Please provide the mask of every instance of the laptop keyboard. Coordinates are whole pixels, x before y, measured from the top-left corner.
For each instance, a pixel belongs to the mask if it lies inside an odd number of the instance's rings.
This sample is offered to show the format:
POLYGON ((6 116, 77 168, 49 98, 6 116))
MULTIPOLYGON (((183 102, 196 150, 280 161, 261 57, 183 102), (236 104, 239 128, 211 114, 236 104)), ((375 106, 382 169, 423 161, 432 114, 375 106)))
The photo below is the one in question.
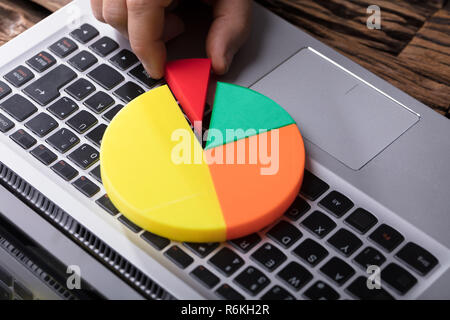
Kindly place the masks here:
MULTIPOLYGON (((42 51, 38 52, 3 76, 0 86, 0 130, 43 165, 49 167, 57 177, 71 184, 75 190, 96 202, 103 210, 129 229, 152 250, 161 253, 178 268, 186 270, 186 275, 220 298, 229 299, 259 298, 264 300, 275 299, 343 299, 342 291, 357 299, 391 299, 408 293, 440 263, 433 254, 403 236, 401 232, 379 220, 376 215, 353 203, 350 195, 344 195, 310 172, 306 170, 301 192, 282 218, 261 232, 220 244, 176 243, 143 230, 118 212, 106 194, 102 194, 99 160, 99 148, 104 133, 109 123, 125 104, 159 83, 148 75, 134 54, 109 37, 102 36, 93 25, 85 24, 42 51), (368 289, 366 268, 375 265, 381 267, 381 280, 389 287, 375 290, 368 289), (396 257, 395 262, 386 263, 388 254, 396 257), (136 81, 125 81, 125 72, 136 81), (25 127, 15 128, 20 122, 25 127), (322 275, 318 279, 313 273, 322 275), (83 72, 81 76, 74 71, 83 72)), ((208 106, 204 119, 210 117, 211 108, 208 106)))

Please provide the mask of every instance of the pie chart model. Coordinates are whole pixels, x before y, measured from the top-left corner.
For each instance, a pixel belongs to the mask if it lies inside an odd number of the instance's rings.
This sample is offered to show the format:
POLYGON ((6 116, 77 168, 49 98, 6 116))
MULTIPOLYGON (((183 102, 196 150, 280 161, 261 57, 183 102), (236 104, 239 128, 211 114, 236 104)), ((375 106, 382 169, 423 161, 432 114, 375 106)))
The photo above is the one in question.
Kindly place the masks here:
POLYGON ((118 210, 130 220, 149 232, 177 241, 200 242, 218 242, 241 237, 258 231, 272 223, 287 210, 298 194, 303 177, 305 158, 303 140, 295 122, 285 110, 269 98, 247 88, 221 82, 217 83, 205 149, 191 128, 176 100, 192 123, 202 118, 210 72, 210 62, 206 59, 190 59, 169 63, 166 72, 167 84, 153 89, 135 99, 119 112, 107 128, 101 144, 101 175, 104 186, 109 197, 118 210), (199 94, 193 94, 197 88, 199 94))

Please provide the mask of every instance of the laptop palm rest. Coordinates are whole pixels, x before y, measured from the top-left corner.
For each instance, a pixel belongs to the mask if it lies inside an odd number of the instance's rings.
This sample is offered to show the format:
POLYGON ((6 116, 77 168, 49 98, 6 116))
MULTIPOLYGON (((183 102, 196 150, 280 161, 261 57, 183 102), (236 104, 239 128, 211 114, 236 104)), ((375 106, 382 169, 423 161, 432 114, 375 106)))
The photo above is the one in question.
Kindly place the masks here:
POLYGON ((272 98, 288 111, 297 123, 304 138, 320 148, 353 170, 359 170, 419 120, 419 116, 361 80, 330 60, 310 48, 304 48, 254 84, 250 88, 272 98))

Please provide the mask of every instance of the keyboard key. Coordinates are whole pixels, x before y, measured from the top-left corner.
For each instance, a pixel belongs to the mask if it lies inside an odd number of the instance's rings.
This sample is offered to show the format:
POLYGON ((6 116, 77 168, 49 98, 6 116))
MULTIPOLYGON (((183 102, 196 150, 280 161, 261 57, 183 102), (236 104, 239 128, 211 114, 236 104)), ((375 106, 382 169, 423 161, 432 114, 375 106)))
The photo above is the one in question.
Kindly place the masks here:
POLYGON ((124 216, 122 215, 117 219, 128 228, 135 233, 142 231, 142 229, 127 218, 124 216))
POLYGON ((346 223, 351 226, 362 234, 366 233, 369 229, 373 227, 378 221, 376 217, 369 212, 361 208, 358 208, 345 219, 346 223))
POLYGON ((252 254, 250 257, 259 263, 265 268, 269 271, 273 271, 275 269, 284 262, 287 258, 285 254, 281 250, 277 248, 273 245, 269 243, 263 245, 252 254))
POLYGON ((52 55, 45 51, 41 51, 41 52, 30 59, 26 62, 28 65, 38 72, 42 72, 46 70, 55 64, 56 64, 56 60, 52 55))
POLYGON ((305 268, 299 264, 295 262, 291 262, 286 266, 278 273, 278 277, 280 278, 288 285, 293 289, 297 291, 300 289, 313 278, 313 275, 305 268))
POLYGON ((251 250, 255 245, 261 241, 261 238, 256 234, 251 234, 251 235, 232 240, 230 242, 232 245, 242 252, 245 253, 251 250))
POLYGON ((96 63, 98 62, 98 60, 93 54, 85 50, 80 52, 74 56, 68 61, 71 66, 72 66, 79 71, 84 72, 96 63))
POLYGON ((116 50, 119 46, 117 42, 110 38, 105 36, 100 39, 94 43, 89 47, 91 49, 96 53, 101 56, 104 57, 108 55, 112 52, 116 50))
POLYGON ((80 142, 80 140, 74 133, 67 129, 63 128, 62 128, 48 138, 47 138, 46 142, 54 148, 61 153, 64 153, 80 142))
POLYGON ((269 285, 270 281, 261 271, 253 267, 247 267, 244 271, 237 276, 234 280, 240 287, 249 292, 253 296, 257 294, 261 291, 268 285, 269 285))
POLYGON ((328 277, 339 285, 341 285, 347 281, 355 272, 355 271, 352 267, 342 260, 336 257, 332 257, 326 264, 322 266, 320 270, 328 277))
POLYGON ((353 202, 348 198, 342 194, 336 191, 332 191, 324 197, 319 203, 319 205, 338 217, 342 217, 346 213, 354 206, 353 202))
POLYGON ((113 121, 112 120, 117 114, 124 106, 122 105, 118 105, 108 111, 103 115, 103 118, 109 122, 113 121))
POLYGON ((347 291, 348 291, 354 296, 362 300, 395 300, 387 291, 382 288, 378 289, 369 289, 367 285, 367 278, 360 276, 355 280, 347 287, 347 291))
POLYGON ((65 58, 76 50, 78 49, 78 47, 76 43, 72 40, 66 37, 65 37, 52 44, 49 48, 50 50, 59 57, 61 58, 65 58))
POLYGON ((307 217, 302 221, 302 225, 303 225, 307 228, 313 233, 319 237, 322 238, 328 234, 332 230, 336 227, 336 223, 326 215, 318 211, 315 211, 307 217))
POLYGON ((321 261, 328 255, 328 251, 321 245, 315 241, 311 239, 307 239, 304 241, 293 250, 293 253, 299 257, 312 266, 317 265, 321 261))
POLYGON ((340 297, 338 293, 330 286, 324 282, 322 281, 318 281, 315 283, 303 293, 308 298, 312 300, 336 300, 340 297))
POLYGON ((216 286, 220 281, 220 279, 205 267, 200 265, 200 266, 196 267, 191 273, 192 276, 197 280, 208 288, 210 289, 216 286))
POLYGON ((79 148, 68 155, 68 158, 81 168, 83 169, 87 169, 99 160, 100 155, 98 151, 89 145, 85 144, 79 147, 79 148))
POLYGON ((386 259, 383 254, 382 254, 377 250, 371 247, 367 247, 356 256, 354 260, 366 271, 368 267, 373 265, 380 266, 386 261, 386 259))
POLYGON ((8 95, 12 92, 11 88, 5 83, 1 81, 0 82, 0 100, 2 99, 8 95))
POLYGON ((72 183, 72 185, 86 196, 90 198, 100 191, 100 189, 97 185, 92 182, 87 178, 84 176, 82 176, 72 183))
POLYGON ((296 221, 301 217, 308 211, 309 211, 311 207, 304 199, 299 196, 297 196, 295 200, 288 210, 286 211, 285 215, 290 219, 294 221, 296 221))
POLYGON ((375 242, 387 251, 390 252, 394 250, 402 241, 403 243, 404 237, 400 233, 391 227, 385 224, 382 224, 368 237, 375 242))
POLYGON ((4 78, 10 83, 16 87, 20 87, 34 78, 34 74, 27 68, 24 66, 20 65, 5 75, 4 78))
POLYGON ((77 132, 81 134, 85 132, 94 126, 98 122, 97 118, 87 111, 83 110, 82 110, 66 122, 68 126, 69 126, 77 132))
POLYGON ((98 30, 91 25, 86 23, 82 25, 77 29, 71 32, 70 35, 74 38, 80 42, 84 44, 88 42, 94 38, 99 35, 99 34, 98 30))
POLYGON ((78 101, 82 100, 96 90, 95 86, 90 82, 88 80, 84 79, 81 78, 76 81, 64 90, 78 101))
POLYGON ((26 119, 38 110, 36 106, 33 105, 30 101, 23 97, 17 94, 15 94, 0 104, 0 108, 2 109, 10 115, 16 120, 20 122, 26 119))
POLYGON ((111 90, 112 89, 125 80, 125 78, 117 71, 111 67, 105 64, 101 64, 93 70, 86 75, 107 90, 111 90))
POLYGON ((391 263, 385 268, 381 272, 381 279, 395 289, 401 294, 405 294, 417 283, 417 279, 407 271, 405 269, 394 263, 391 263))
POLYGON ((11 139, 23 148, 25 149, 29 149, 30 148, 37 143, 37 140, 33 138, 30 134, 21 129, 20 129, 14 133, 10 136, 11 139))
POLYGON ((91 97, 84 102, 84 105, 94 112, 98 114, 103 112, 107 109, 114 104, 114 99, 104 92, 100 91, 91 96, 91 97))
POLYGON ((130 71, 129 74, 131 76, 145 85, 150 88, 152 87, 160 81, 152 78, 151 78, 141 63, 139 65, 130 71))
POLYGON ((425 275, 429 273, 438 263, 438 259, 429 252, 415 243, 409 242, 396 254, 397 257, 406 263, 420 274, 425 275))
POLYGON ((91 169, 90 175, 99 182, 102 183, 101 176, 100 166, 95 167, 92 171, 91 169))
POLYGON ((329 185, 311 173, 309 171, 305 170, 301 189, 302 194, 303 194, 308 198, 313 201, 320 197, 323 193, 329 189, 329 185))
POLYGON ((135 64, 139 61, 135 54, 128 50, 124 49, 110 59, 113 65, 117 67, 121 70, 125 70, 129 68, 135 64))
POLYGON ((30 120, 26 123, 25 122, 25 126, 29 129, 35 134, 40 137, 43 137, 58 127, 58 125, 57 121, 52 118, 52 117, 45 113, 39 113, 39 114, 30 120))
POLYGON ((64 160, 60 160, 50 168, 66 181, 70 181, 78 175, 78 171, 71 166, 66 162, 64 160))
POLYGON ((285 221, 281 221, 277 224, 266 233, 272 239, 281 245, 285 248, 289 247, 299 239, 302 237, 302 233, 295 227, 291 224, 285 221))
POLYGON ((215 249, 219 246, 219 243, 189 243, 187 242, 183 244, 197 255, 202 258, 206 257, 208 255, 215 249))
POLYGON ((51 151, 48 148, 41 144, 31 151, 30 153, 41 162, 45 165, 47 166, 57 160, 57 156, 51 151))
POLYGON ((46 109, 49 111, 55 116, 59 119, 62 120, 66 119, 66 118, 78 109, 77 105, 74 101, 69 98, 65 97, 62 98, 58 100, 46 109))
POLYGON ((227 284, 223 284, 216 290, 216 294, 221 298, 227 300, 245 300, 244 296, 243 296, 238 292, 230 286, 227 284))
POLYGON ((187 254, 183 251, 177 246, 173 246, 166 251, 165 251, 164 255, 165 255, 180 268, 184 269, 193 263, 194 259, 187 254))
POLYGON ((145 92, 143 89, 136 84, 132 82, 127 82, 113 93, 122 100, 127 103, 131 102, 134 99, 145 92))
POLYGON ((223 248, 210 259, 209 262, 212 265, 218 270, 227 276, 229 276, 239 269, 244 264, 244 260, 237 254, 228 248, 223 248))
POLYGON ((362 241, 352 233, 345 229, 340 229, 333 235, 329 238, 327 242, 331 244, 334 247, 341 253, 347 257, 349 256, 362 246, 362 241))
POLYGON ((162 250, 163 249, 170 244, 170 240, 152 233, 145 231, 141 236, 141 238, 158 250, 162 250))
POLYGON ((86 137, 86 138, 97 146, 100 147, 104 133, 105 133, 107 127, 105 124, 101 124, 87 134, 86 137))
POLYGON ((9 119, 5 116, 1 114, 0 115, 0 132, 5 133, 10 130, 15 126, 14 122, 9 119))
POLYGON ((268 291, 261 297, 261 300, 268 300, 272 301, 277 300, 295 300, 294 296, 289 293, 288 291, 281 287, 277 285, 273 287, 268 291))
POLYGON ((117 215, 119 212, 118 210, 113 204, 109 198, 107 194, 106 194, 97 200, 96 201, 97 204, 107 212, 113 216, 117 215))

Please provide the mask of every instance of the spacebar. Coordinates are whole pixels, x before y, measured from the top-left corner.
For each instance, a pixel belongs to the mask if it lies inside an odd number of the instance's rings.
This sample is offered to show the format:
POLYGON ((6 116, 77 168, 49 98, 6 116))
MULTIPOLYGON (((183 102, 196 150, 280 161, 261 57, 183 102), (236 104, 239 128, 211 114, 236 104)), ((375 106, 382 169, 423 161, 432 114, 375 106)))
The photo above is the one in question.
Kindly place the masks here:
POLYGON ((34 100, 41 105, 45 105, 57 98, 60 95, 59 90, 65 85, 77 77, 76 73, 68 67, 64 65, 60 65, 55 68, 34 82, 24 89, 24 92, 34 100))

